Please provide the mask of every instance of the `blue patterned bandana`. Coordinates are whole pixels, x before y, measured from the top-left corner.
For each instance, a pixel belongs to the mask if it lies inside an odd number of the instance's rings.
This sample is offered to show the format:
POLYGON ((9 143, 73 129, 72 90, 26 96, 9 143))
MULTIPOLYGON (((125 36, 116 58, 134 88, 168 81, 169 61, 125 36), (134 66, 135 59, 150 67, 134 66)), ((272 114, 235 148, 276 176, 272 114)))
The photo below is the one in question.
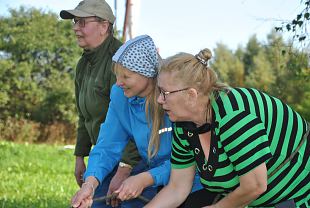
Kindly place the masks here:
POLYGON ((150 36, 146 35, 142 35, 128 41, 120 47, 112 58, 113 62, 121 64, 124 67, 132 71, 140 74, 147 77, 153 77, 157 76, 159 62, 158 55, 155 44, 150 36))

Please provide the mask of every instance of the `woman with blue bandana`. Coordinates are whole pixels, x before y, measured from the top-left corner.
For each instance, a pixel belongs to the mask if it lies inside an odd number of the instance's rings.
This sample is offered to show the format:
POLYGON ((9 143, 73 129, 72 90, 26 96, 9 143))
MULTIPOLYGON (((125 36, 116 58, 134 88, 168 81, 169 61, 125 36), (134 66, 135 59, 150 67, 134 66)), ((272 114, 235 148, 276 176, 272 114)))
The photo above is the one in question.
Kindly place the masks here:
MULTIPOLYGON (((105 122, 101 126, 97 144, 91 151, 85 176, 85 183, 72 199, 72 206, 81 208, 90 206, 92 202, 93 193, 96 188, 113 169, 120 159, 122 151, 130 139, 134 138, 137 148, 142 159, 148 166, 139 172, 134 173, 123 182, 119 189, 113 192, 111 196, 115 196, 123 202, 118 206, 136 208, 143 207, 144 203, 136 198, 141 195, 151 200, 157 192, 159 187, 166 185, 169 181, 170 169, 170 160, 172 136, 172 125, 170 120, 159 107, 156 101, 157 95, 156 80, 159 61, 159 57, 155 46, 151 38, 147 35, 143 35, 130 40, 120 47, 112 59, 114 63, 113 69, 117 79, 116 85, 112 86, 110 104, 105 122)), ((196 182, 191 190, 195 191, 202 188, 197 176, 196 182)), ((117 206, 117 203, 112 205, 117 206)))

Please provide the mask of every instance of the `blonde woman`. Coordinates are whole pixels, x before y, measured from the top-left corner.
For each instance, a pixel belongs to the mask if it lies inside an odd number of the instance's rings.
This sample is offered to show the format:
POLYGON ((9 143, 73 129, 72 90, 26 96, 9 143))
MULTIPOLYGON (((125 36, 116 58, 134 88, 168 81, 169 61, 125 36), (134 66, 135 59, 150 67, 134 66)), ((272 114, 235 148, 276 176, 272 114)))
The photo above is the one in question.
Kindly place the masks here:
POLYGON ((217 78, 217 74, 208 65, 208 61, 211 57, 211 50, 205 49, 195 56, 185 53, 180 53, 165 60, 160 68, 160 72, 158 76, 158 86, 160 90, 158 101, 174 123, 174 139, 172 144, 171 175, 169 183, 145 208, 175 208, 185 200, 190 191, 196 169, 198 169, 203 187, 209 192, 197 199, 198 200, 202 198, 211 202, 205 208, 275 207, 289 208, 296 207, 305 208, 310 206, 310 147, 309 124, 295 111, 280 100, 255 89, 243 88, 231 88, 222 83, 217 78), (218 193, 217 197, 213 197, 213 193, 218 193))
MULTIPOLYGON (((168 117, 163 111, 159 112, 157 108, 156 81, 159 58, 153 41, 148 35, 143 35, 128 41, 116 52, 112 59, 114 63, 114 70, 117 80, 111 91, 111 99, 107 115, 105 122, 101 125, 98 142, 91 152, 87 169, 85 175, 85 182, 82 187, 75 195, 72 200, 72 207, 88 207, 92 202, 93 192, 96 188, 112 170, 121 158, 121 154, 128 141, 132 138, 134 139, 141 157, 145 164, 147 164, 145 168, 127 178, 118 189, 113 192, 122 202, 119 207, 128 207, 137 208, 145 206, 142 202, 135 198, 142 195, 150 199, 156 194, 159 187, 167 184, 169 180, 170 170, 170 160, 172 133, 172 125, 168 117)), ((198 180, 193 187, 193 191, 202 188, 198 180)))

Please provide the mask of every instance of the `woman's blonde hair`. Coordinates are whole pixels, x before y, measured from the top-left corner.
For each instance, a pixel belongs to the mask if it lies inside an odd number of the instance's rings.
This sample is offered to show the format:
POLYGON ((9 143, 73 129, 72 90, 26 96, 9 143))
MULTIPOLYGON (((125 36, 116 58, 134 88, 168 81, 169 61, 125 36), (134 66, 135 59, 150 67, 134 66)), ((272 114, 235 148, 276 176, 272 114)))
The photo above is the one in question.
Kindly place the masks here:
MULTIPOLYGON (((205 96, 209 98, 214 95, 214 91, 225 90, 229 87, 225 84, 220 82, 217 75, 215 71, 208 66, 208 62, 212 55, 211 51, 207 48, 202 50, 195 56, 191 54, 185 53, 180 53, 170 57, 160 62, 160 66, 159 73, 164 72, 174 72, 174 76, 173 79, 177 82, 183 83, 185 87, 191 87, 196 89, 201 92, 205 96)), ((207 108, 207 110, 211 110, 211 105, 209 101, 207 108)))
MULTIPOLYGON (((148 125, 151 129, 151 133, 150 139, 148 147, 148 158, 150 159, 156 155, 158 151, 160 146, 160 142, 159 129, 163 127, 164 119, 164 111, 159 105, 157 101, 157 97, 159 93, 159 91, 156 86, 157 78, 155 77, 153 78, 152 79, 152 85, 153 85, 151 93, 146 96, 145 109, 146 116, 148 123, 148 125), (151 128, 151 124, 152 124, 152 128, 151 128)), ((121 76, 124 72, 124 68, 121 64, 117 63, 113 63, 112 71, 117 75, 121 76)))
POLYGON ((160 145, 160 140, 159 129, 163 127, 164 121, 164 112, 162 108, 160 106, 157 101, 157 98, 159 94, 159 90, 156 86, 157 79, 155 77, 153 80, 153 85, 154 87, 152 91, 146 98, 146 108, 145 106, 146 111, 146 115, 149 125, 152 121, 152 129, 149 143, 148 148, 148 157, 149 159, 155 156, 157 153, 159 149, 160 145))

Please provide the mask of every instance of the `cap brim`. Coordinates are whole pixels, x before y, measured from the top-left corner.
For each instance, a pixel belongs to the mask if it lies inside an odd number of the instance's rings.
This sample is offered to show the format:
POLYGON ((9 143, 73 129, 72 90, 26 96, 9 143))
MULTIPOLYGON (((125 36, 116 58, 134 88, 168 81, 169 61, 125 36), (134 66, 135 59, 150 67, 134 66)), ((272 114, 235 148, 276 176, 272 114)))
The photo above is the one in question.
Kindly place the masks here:
POLYGON ((84 12, 80 10, 62 10, 60 13, 60 17, 63 19, 73 19, 75 17, 88 17, 95 16, 95 15, 84 12))

